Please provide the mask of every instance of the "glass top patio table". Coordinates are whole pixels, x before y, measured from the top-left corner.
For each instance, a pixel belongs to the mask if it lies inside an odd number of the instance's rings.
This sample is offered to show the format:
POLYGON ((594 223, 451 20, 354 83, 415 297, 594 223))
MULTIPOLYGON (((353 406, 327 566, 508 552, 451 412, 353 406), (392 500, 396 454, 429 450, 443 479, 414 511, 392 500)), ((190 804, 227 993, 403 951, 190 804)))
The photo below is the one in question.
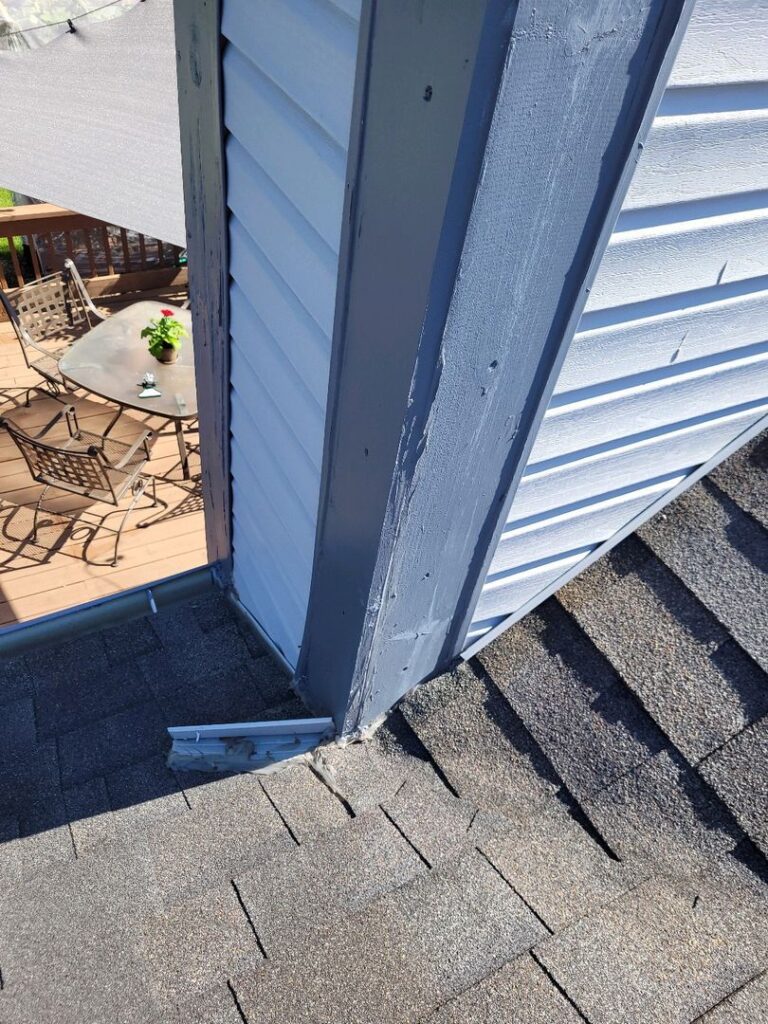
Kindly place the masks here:
POLYGON ((179 422, 196 416, 198 412, 190 311, 169 304, 144 300, 135 303, 115 313, 89 331, 59 360, 59 368, 64 377, 88 391, 122 406, 144 411, 179 422), (161 309, 170 309, 187 330, 178 359, 173 364, 162 364, 149 353, 146 340, 139 335, 151 318, 161 318, 161 309), (153 372, 160 397, 140 399, 141 382, 146 372, 153 372))

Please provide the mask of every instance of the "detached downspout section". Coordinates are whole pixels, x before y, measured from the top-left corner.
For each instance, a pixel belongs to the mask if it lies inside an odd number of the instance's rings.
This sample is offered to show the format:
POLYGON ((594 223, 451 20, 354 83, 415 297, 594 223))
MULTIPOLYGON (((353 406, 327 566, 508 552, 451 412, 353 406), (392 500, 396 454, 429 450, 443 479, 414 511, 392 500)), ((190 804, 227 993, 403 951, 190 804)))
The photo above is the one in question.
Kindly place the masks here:
POLYGON ((365 729, 411 687, 450 664, 461 649, 474 604, 523 467, 623 199, 692 7, 692 0, 610 0, 586 7, 555 0, 473 0, 448 7, 439 0, 417 5, 368 1, 364 11, 355 115, 359 130, 350 151, 348 200, 333 348, 319 521, 309 610, 297 675, 300 689, 317 711, 332 715, 342 736, 365 729))

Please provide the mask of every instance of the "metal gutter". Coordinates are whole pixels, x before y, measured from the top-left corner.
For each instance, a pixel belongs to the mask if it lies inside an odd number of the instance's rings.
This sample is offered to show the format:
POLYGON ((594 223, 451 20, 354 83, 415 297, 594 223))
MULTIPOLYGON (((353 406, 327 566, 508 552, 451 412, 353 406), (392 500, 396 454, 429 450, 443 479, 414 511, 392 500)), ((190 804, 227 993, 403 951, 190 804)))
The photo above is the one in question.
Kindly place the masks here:
POLYGON ((0 657, 10 656, 27 650, 73 638, 95 630, 157 613, 159 609, 189 600, 218 587, 215 575, 216 566, 205 566, 198 569, 157 581, 150 586, 145 586, 87 603, 68 610, 56 612, 29 622, 6 627, 0 632, 0 657))

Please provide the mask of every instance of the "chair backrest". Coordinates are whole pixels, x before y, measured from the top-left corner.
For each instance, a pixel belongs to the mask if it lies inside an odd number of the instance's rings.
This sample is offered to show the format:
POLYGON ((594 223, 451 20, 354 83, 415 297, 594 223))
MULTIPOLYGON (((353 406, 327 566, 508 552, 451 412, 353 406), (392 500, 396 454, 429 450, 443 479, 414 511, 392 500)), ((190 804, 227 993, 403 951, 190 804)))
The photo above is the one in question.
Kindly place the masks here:
POLYGON ((23 457, 35 482, 87 497, 115 502, 115 495, 112 483, 98 449, 93 446, 77 449, 63 448, 31 437, 10 421, 4 418, 0 423, 10 434, 23 457))
POLYGON ((69 265, 68 260, 63 269, 19 288, 10 296, 0 290, 0 299, 22 345, 35 344, 54 339, 84 325, 91 325, 91 320, 80 277, 69 265))

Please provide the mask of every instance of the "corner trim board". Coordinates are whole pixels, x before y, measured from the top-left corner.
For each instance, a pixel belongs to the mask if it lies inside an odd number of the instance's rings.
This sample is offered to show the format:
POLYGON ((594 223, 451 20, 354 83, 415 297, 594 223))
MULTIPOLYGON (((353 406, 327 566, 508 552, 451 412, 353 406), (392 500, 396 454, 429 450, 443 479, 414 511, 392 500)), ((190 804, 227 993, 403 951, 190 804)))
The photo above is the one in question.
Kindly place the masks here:
POLYGON ((334 335, 320 511, 310 601, 296 681, 311 705, 333 715, 342 736, 359 732, 418 682, 445 668, 460 654, 482 582, 543 414, 599 265, 693 6, 693 0, 610 0, 585 7, 556 0, 476 0, 458 5, 366 1, 367 45, 358 71, 359 159, 349 164, 349 198, 334 335))
POLYGON ((472 146, 465 149, 461 160, 479 165, 493 107, 487 96, 495 94, 511 28, 515 0, 471 0, 447 7, 441 0, 412 4, 404 0, 364 0, 361 21, 329 384, 323 468, 311 590, 296 682, 310 706, 333 714, 339 731, 345 734, 363 724, 349 703, 354 691, 362 698, 363 688, 353 681, 363 679, 378 602, 373 596, 382 587, 387 568, 379 555, 383 533, 393 538, 398 525, 388 517, 388 505, 430 291, 441 235, 457 263, 474 188, 475 169, 445 218, 472 82, 483 81, 473 101, 472 146))
POLYGON ((199 414, 202 480, 208 560, 229 565, 231 554, 231 484, 229 466, 229 342, 228 249, 221 68, 220 0, 174 0, 179 108, 189 276, 199 414))

